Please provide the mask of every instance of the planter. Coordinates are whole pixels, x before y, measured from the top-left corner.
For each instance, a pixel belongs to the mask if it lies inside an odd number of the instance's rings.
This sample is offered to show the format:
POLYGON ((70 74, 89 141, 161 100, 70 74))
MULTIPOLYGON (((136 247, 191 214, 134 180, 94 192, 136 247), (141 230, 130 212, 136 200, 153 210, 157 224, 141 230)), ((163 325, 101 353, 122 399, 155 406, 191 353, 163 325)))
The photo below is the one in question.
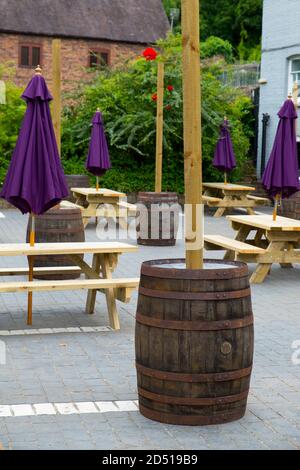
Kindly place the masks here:
MULTIPOLYGON (((49 243, 72 242, 85 242, 85 235, 81 211, 80 209, 60 208, 57 207, 50 210, 45 214, 40 216, 35 216, 35 237, 37 243, 49 243)), ((58 255, 50 255, 48 256, 36 256, 34 263, 34 267, 51 267, 74 266, 74 264, 69 257, 58 255)), ((53 274, 49 275, 34 275, 34 278, 38 279, 47 280, 75 279, 81 276, 79 274, 53 274)), ((31 219, 30 216, 27 229, 27 243, 29 240, 29 235, 31 224, 31 219)))
POLYGON ((75 201, 72 194, 71 189, 72 188, 89 188, 90 186, 90 182, 89 177, 90 176, 86 175, 81 174, 83 175, 66 175, 65 174, 67 183, 69 190, 69 197, 66 199, 74 203, 75 201))
POLYGON ((147 418, 164 423, 180 425, 201 425, 218 424, 233 421, 243 417, 246 409, 253 358, 253 319, 247 265, 243 263, 212 260, 205 260, 205 270, 189 270, 185 268, 184 259, 145 261, 141 269, 141 278, 136 319, 136 362, 140 412, 147 418))
POLYGON ((156 246, 174 246, 176 243, 176 238, 178 229, 180 208, 178 202, 178 198, 177 193, 169 192, 156 193, 150 192, 142 192, 138 194, 137 208, 138 212, 137 223, 137 242, 139 245, 156 246))

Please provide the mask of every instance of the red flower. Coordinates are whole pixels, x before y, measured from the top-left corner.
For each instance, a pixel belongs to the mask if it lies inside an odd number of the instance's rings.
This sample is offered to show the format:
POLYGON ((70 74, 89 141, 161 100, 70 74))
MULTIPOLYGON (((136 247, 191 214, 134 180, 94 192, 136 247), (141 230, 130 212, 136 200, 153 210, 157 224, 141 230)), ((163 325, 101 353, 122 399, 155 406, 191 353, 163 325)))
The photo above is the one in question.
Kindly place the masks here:
POLYGON ((152 98, 152 101, 156 102, 158 98, 157 93, 155 93, 153 94, 151 100, 152 98))
POLYGON ((168 109, 168 111, 172 109, 172 106, 171 105, 167 105, 165 108, 167 111, 168 109))
POLYGON ((167 88, 168 91, 170 92, 174 91, 174 89, 173 85, 168 85, 167 88))
POLYGON ((152 48, 148 48, 144 50, 143 55, 145 57, 147 61, 151 61, 156 60, 158 53, 152 48))

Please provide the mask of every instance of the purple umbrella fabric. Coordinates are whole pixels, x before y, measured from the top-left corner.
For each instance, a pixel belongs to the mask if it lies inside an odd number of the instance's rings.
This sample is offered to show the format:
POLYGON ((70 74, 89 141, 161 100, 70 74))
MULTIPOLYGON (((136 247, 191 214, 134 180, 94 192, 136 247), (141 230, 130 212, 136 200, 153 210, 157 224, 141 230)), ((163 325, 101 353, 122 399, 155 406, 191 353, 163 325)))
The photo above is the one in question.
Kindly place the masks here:
POLYGON ((213 166, 224 173, 228 173, 232 171, 236 166, 236 161, 235 157, 231 138, 229 130, 229 125, 228 120, 225 119, 222 125, 221 124, 220 136, 216 146, 213 162, 213 166))
POLYGON ((293 101, 289 98, 283 105, 278 114, 280 119, 271 154, 267 165, 263 175, 262 182, 266 190, 271 197, 279 195, 283 198, 287 198, 300 189, 299 180, 299 172, 297 154, 296 132, 295 125, 295 119, 297 119, 297 113, 293 101))
POLYGON ((103 118, 101 112, 97 111, 93 117, 92 122, 93 125, 92 130, 90 143, 88 157, 87 155, 86 167, 89 172, 98 177, 104 175, 107 170, 111 168, 110 158, 108 148, 107 142, 104 130, 103 118))
POLYGON ((69 193, 59 155, 50 113, 49 102, 53 99, 42 76, 37 73, 31 80, 22 96, 27 103, 27 108, 2 191, 0 196, 19 209, 23 214, 28 213, 39 215, 44 213, 57 204, 69 193))

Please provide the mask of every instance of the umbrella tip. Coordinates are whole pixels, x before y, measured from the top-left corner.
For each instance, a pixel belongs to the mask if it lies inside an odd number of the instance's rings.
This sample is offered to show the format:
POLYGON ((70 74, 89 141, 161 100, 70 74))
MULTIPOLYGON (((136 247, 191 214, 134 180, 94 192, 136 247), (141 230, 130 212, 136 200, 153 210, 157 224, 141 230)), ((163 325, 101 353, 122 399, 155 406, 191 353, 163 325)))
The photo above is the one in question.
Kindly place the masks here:
POLYGON ((293 97, 291 93, 289 93, 288 98, 288 99, 292 99, 293 97))
POLYGON ((97 111, 98 112, 100 112, 100 108, 98 106, 97 111))
POLYGON ((226 122, 227 120, 227 116, 225 114, 224 119, 226 122))
POLYGON ((40 66, 41 65, 37 65, 36 69, 35 70, 35 74, 37 75, 41 75, 42 74, 42 70, 40 66))

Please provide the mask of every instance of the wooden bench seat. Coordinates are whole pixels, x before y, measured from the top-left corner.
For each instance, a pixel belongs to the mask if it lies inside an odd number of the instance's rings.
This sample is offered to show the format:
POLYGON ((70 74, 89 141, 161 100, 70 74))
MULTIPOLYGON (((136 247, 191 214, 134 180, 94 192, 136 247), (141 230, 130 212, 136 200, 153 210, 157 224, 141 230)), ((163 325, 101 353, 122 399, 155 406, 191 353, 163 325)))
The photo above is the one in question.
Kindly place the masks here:
POLYGON ((204 239, 205 241, 205 248, 209 250, 227 250, 232 251, 243 254, 265 254, 265 249, 258 247, 233 239, 219 235, 205 235, 204 239))
MULTIPOLYGON (((35 267, 33 273, 43 275, 62 274, 77 274, 81 272, 80 268, 76 266, 64 266, 60 267, 35 267)), ((0 268, 0 277, 11 276, 25 276, 29 274, 29 267, 13 267, 11 268, 0 268)))
POLYGON ((126 209, 128 211, 128 215, 131 216, 131 215, 134 216, 136 215, 137 209, 136 205, 129 203, 125 201, 121 201, 116 205, 118 205, 120 209, 126 209))
POLYGON ((202 197, 203 201, 209 204, 217 204, 221 202, 222 200, 221 198, 215 197, 204 195, 202 197))
POLYGON ((0 282, 0 293, 19 292, 29 292, 58 291, 79 290, 83 289, 92 290, 103 290, 113 288, 121 288, 136 289, 139 284, 139 278, 127 278, 122 279, 89 279, 49 281, 36 281, 0 282))
POLYGON ((84 210, 84 207, 79 205, 66 200, 64 200, 60 202, 60 207, 63 208, 77 209, 84 210))
POLYGON ((270 199, 263 197, 256 196, 252 195, 247 195, 247 199, 252 200, 250 201, 254 201, 258 204, 256 205, 271 205, 271 203, 270 199))

